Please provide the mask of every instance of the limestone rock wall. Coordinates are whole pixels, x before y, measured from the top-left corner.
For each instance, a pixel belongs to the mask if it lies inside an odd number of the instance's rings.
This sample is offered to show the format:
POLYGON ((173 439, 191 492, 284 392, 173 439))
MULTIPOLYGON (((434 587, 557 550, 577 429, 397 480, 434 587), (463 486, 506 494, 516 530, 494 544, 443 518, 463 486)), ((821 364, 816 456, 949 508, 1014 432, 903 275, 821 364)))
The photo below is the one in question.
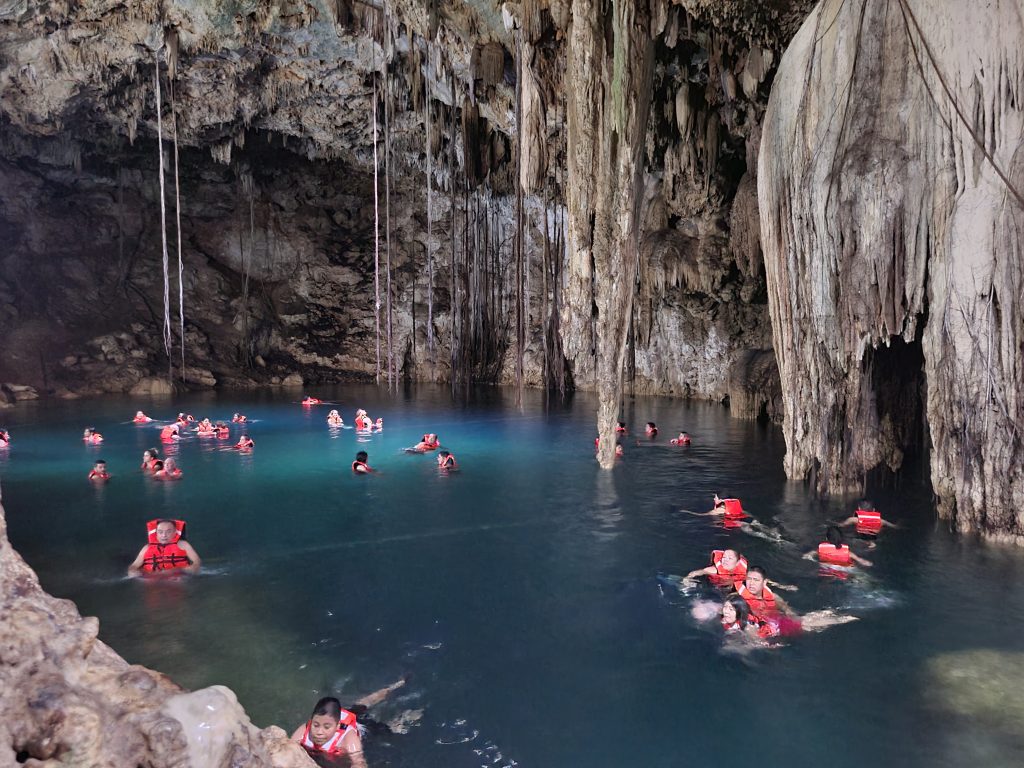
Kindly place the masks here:
POLYGON ((906 449, 927 449, 913 440, 915 412, 922 412, 930 439, 931 476, 941 512, 960 530, 981 529, 998 538, 1024 534, 1024 450, 1021 443, 1022 404, 1021 225, 1024 220, 1021 138, 1024 127, 1021 3, 952 4, 935 0, 824 0, 804 23, 781 62, 764 121, 758 178, 761 224, 774 338, 784 393, 788 475, 803 478, 820 466, 819 485, 836 491, 859 486, 865 472, 879 463, 899 467, 906 449))
POLYGON ((188 693, 162 674, 126 662, 98 638, 99 624, 95 618, 82 618, 71 601, 53 598, 42 590, 35 574, 11 546, 7 538, 4 507, 0 503, 0 670, 0 761, 3 765, 58 766, 108 766, 112 768, 141 765, 171 768, 195 768, 276 766, 280 768, 298 768, 315 765, 298 744, 290 742, 284 730, 274 726, 261 730, 253 726, 232 692, 220 685, 188 693))

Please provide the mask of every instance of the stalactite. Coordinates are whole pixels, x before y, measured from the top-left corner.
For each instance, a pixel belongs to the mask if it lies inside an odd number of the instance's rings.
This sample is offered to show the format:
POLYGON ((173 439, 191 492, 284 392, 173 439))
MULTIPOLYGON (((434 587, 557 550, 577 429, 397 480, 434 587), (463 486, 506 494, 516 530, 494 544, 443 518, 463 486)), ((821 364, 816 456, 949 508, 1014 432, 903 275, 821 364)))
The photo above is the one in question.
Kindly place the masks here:
POLYGON ((385 181, 385 227, 386 249, 386 309, 388 384, 390 389, 395 385, 396 377, 393 337, 392 302, 391 226, 390 213, 390 187, 392 157, 391 152, 391 92, 390 67, 386 65, 385 70, 384 97, 384 116, 385 181))
POLYGON ((373 72, 373 103, 372 112, 373 134, 374 192, 374 294, 375 298, 374 307, 376 360, 375 381, 379 385, 381 376, 380 324, 380 284, 379 277, 380 255, 379 209, 378 132, 377 110, 378 101, 377 72, 373 72))
POLYGON ((522 125, 522 75, 524 67, 522 33, 521 28, 516 35, 516 57, 517 69, 515 103, 516 137, 515 167, 516 203, 515 257, 516 267, 516 334, 517 356, 515 369, 517 392, 517 400, 522 404, 525 343, 524 299, 523 283, 524 275, 523 210, 522 159, 523 130, 522 125))
POLYGON ((154 53, 155 63, 155 85, 158 139, 159 176, 161 219, 164 318, 163 331, 163 340, 166 353, 168 357, 169 379, 173 378, 170 373, 171 365, 171 337, 169 279, 169 262, 166 227, 165 176, 162 137, 162 103, 161 96, 159 50, 154 53))
MULTIPOLYGON (((435 365, 433 323, 433 282, 432 233, 432 151, 430 130, 432 121, 431 102, 429 87, 430 79, 429 74, 424 79, 424 116, 426 143, 426 205, 427 227, 426 252, 427 278, 427 301, 428 305, 427 326, 427 345, 428 357, 431 368, 431 381, 435 378, 435 365)), ((430 63, 429 47, 428 49, 428 67, 430 63)))
MULTIPOLYGON (((185 382, 185 357, 186 353, 183 274, 182 238, 179 168, 178 125, 174 94, 174 77, 169 73, 169 81, 172 115, 174 123, 174 162, 177 239, 178 272, 179 294, 179 321, 181 356, 181 380, 185 382)), ((173 38, 175 42, 174 49, 176 59, 177 47, 177 39, 176 34, 173 38)))
MULTIPOLYGON (((451 118, 448 149, 448 169, 450 216, 450 288, 449 311, 450 315, 449 332, 450 369, 449 374, 450 384, 454 391, 456 384, 456 336, 457 318, 456 269, 456 204, 454 140, 455 134, 455 110, 454 103, 449 111, 451 118)), ((454 83, 453 78, 449 77, 449 87, 453 95, 454 102, 454 83)))

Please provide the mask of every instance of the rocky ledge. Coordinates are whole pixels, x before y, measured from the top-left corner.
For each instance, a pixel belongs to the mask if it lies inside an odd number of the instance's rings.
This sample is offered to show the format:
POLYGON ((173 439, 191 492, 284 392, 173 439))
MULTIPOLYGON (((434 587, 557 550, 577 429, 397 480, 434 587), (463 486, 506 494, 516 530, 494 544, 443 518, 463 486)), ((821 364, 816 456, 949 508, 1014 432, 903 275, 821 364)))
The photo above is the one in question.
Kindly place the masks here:
POLYGON ((138 766, 192 768, 275 766, 289 768, 315 765, 276 725, 261 730, 253 725, 231 690, 219 685, 188 693, 163 674, 127 662, 97 637, 100 622, 94 617, 82 618, 72 601, 54 598, 42 589, 36 575, 7 540, 4 508, 0 503, 0 667, 0 765, 55 766, 138 766))

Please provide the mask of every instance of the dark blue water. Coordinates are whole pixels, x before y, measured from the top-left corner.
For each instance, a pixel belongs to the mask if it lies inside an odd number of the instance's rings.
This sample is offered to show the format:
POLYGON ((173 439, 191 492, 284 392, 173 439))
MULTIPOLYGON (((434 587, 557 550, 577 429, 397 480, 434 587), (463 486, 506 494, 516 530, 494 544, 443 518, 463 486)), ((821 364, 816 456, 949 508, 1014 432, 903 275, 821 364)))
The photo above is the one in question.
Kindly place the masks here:
POLYGON ((569 404, 549 404, 536 392, 518 409, 510 393, 492 390, 455 403, 445 390, 423 389, 392 396, 368 386, 313 391, 337 404, 349 424, 357 406, 385 419, 385 432, 362 440, 351 430, 330 432, 324 422, 330 406, 302 409, 295 394, 209 395, 172 401, 105 399, 25 405, 4 414, 15 443, 0 459, 10 537, 49 590, 101 619, 101 637, 129 660, 160 669, 190 689, 220 682, 234 689, 256 723, 295 727, 320 695, 337 694, 345 703, 408 674, 409 683, 376 712, 381 719, 422 708, 418 726, 368 745, 371 764, 447 768, 466 766, 706 766, 754 758, 760 765, 899 766, 1017 765, 1023 737, 1005 702, 989 702, 975 650, 991 651, 1002 674, 1024 678, 1024 558, 1018 553, 951 536, 934 518, 929 492, 916 471, 870 492, 885 516, 903 527, 883 534, 868 575, 845 581, 819 577, 817 566, 800 556, 818 543, 823 518, 849 515, 853 499, 817 502, 802 484, 788 483, 780 470, 784 446, 777 428, 731 420, 721 407, 649 398, 628 402, 626 453, 612 473, 598 470, 592 457, 594 401, 580 394, 569 404), (721 634, 690 619, 692 596, 664 587, 657 574, 679 574, 706 564, 710 549, 734 545, 777 579, 800 587, 786 598, 800 612, 833 606, 860 620, 743 657, 723 652, 721 634), (186 476, 178 483, 156 483, 138 471, 142 450, 157 443, 157 428, 127 423, 138 407, 164 420, 183 410, 220 420, 244 410, 257 449, 246 457, 213 440, 183 440, 175 455, 186 476), (184 517, 205 569, 196 577, 164 581, 126 579, 123 571, 145 541, 144 521, 157 516, 184 517), (681 510, 707 510, 714 492, 738 496, 758 520, 781 529, 790 545, 725 530, 681 510), (439 474, 433 457, 401 453, 430 430, 458 457, 461 473, 439 474), (96 457, 106 459, 114 480, 97 489, 84 478, 96 457), (367 450, 378 476, 354 477, 348 466, 357 450, 367 450), (80 432, 91 424, 107 437, 101 448, 84 447, 80 432), (659 422, 663 438, 634 444, 646 420, 659 422), (684 427, 695 439, 689 449, 670 448, 666 439, 684 427))

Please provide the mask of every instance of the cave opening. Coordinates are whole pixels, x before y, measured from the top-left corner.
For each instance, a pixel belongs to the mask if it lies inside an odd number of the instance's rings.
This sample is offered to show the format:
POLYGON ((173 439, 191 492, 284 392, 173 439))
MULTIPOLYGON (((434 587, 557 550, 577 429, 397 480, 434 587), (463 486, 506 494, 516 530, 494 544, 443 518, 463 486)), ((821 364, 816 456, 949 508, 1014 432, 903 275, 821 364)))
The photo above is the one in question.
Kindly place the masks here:
POLYGON ((865 482, 870 485, 872 481, 898 483, 901 474, 919 469, 927 472, 927 460, 930 444, 925 405, 926 383, 922 345, 919 336, 908 343, 901 337, 892 337, 888 344, 869 350, 864 359, 865 387, 869 389, 874 400, 873 410, 864 415, 872 419, 876 434, 880 463, 868 470, 865 482))

